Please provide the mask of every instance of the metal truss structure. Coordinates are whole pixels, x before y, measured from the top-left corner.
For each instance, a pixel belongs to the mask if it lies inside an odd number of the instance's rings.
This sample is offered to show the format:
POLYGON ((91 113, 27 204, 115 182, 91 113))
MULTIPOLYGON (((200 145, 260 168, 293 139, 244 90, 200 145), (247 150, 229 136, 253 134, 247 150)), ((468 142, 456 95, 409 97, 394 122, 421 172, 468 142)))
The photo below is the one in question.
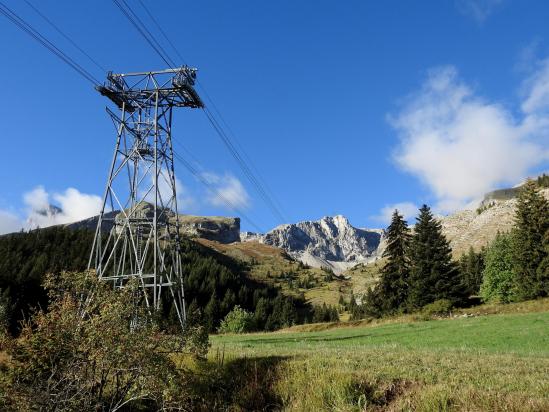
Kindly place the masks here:
POLYGON ((95 87, 101 94, 109 98, 119 109, 118 113, 106 108, 118 132, 115 147, 88 267, 95 269, 100 279, 111 282, 115 288, 122 288, 131 279, 136 279, 142 291, 142 298, 151 313, 164 309, 162 305, 168 302, 174 304, 178 319, 183 327, 186 319, 180 248, 180 237, 172 141, 172 111, 174 107, 202 108, 203 104, 194 87, 197 69, 185 67, 160 71, 123 74, 108 73, 106 84, 95 87))

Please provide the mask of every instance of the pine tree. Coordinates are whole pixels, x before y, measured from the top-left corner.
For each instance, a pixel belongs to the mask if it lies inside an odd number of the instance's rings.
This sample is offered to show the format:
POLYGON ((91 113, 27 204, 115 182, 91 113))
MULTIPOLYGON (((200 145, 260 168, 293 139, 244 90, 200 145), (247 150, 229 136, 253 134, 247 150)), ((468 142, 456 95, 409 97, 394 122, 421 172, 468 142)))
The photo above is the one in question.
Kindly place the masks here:
POLYGON ((549 229, 545 233, 543 241, 543 248, 545 252, 545 256, 544 258, 538 267, 537 271, 538 279, 540 279, 542 292, 542 296, 549 296, 549 229))
POLYGON ((482 281, 482 275, 484 268, 484 257, 486 252, 484 249, 477 253, 471 246, 467 254, 462 255, 459 261, 460 270, 463 284, 466 289, 468 295, 478 295, 482 281))
POLYGON ((396 209, 392 216, 392 220, 387 230, 387 246, 383 254, 387 260, 384 266, 381 270, 381 278, 370 297, 373 301, 369 302, 369 306, 373 309, 373 315, 393 313, 401 309, 407 300, 408 292, 408 285, 410 270, 408 252, 410 241, 410 232, 407 223, 396 209))
POLYGON ((266 323, 269 316, 269 304, 266 298, 260 298, 257 303, 254 314, 254 320, 256 328, 263 329, 266 323))
POLYGON ((549 295, 547 269, 543 267, 549 252, 544 245, 546 235, 549 228, 549 202, 538 191, 538 185, 530 179, 523 187, 518 198, 515 220, 515 228, 513 233, 514 243, 513 249, 514 253, 515 272, 517 276, 517 296, 519 300, 531 299, 549 295))
POLYGON ((440 299, 448 299, 455 305, 462 304, 466 293, 461 282, 458 266, 452 260, 451 249, 447 240, 442 233, 441 224, 433 216, 430 209, 427 205, 423 205, 418 216, 410 247, 411 266, 410 271, 410 286, 408 298, 408 309, 417 309, 440 299))
POLYGON ((209 331, 213 331, 216 329, 220 316, 220 307, 217 295, 215 291, 214 291, 211 296, 209 301, 205 308, 204 312, 206 317, 207 324, 209 331))

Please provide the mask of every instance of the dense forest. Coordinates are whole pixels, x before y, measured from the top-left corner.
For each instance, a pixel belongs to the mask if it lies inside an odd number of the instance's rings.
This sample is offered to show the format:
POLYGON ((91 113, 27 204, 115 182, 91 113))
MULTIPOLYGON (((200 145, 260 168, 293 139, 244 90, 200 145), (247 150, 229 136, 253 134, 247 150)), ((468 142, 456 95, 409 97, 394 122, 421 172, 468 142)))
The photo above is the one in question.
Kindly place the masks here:
MULTIPOLYGON (((277 289, 252 280, 245 275, 246 267, 241 263, 229 258, 190 240, 182 239, 184 285, 190 317, 193 321, 203 323, 211 331, 215 331, 224 317, 237 305, 252 313, 254 317, 253 330, 274 330, 282 327, 317 319, 324 308, 312 308, 302 300, 282 295, 277 289)), ((28 315, 32 308, 47 307, 48 299, 42 284, 46 273, 58 273, 62 271, 82 271, 87 267, 90 248, 94 233, 85 229, 75 230, 57 226, 32 231, 12 234, 0 237, 0 305, 3 309, 3 320, 8 323, 12 331, 16 331, 21 320, 28 315)))

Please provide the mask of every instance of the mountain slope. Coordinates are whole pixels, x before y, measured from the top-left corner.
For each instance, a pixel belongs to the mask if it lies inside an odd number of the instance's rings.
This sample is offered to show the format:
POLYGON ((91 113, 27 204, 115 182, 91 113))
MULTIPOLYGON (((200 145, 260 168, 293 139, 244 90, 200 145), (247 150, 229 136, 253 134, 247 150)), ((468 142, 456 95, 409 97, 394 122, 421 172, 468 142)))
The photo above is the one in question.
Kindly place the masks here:
MULTIPOLYGON (((186 236, 191 237, 203 238, 218 241, 222 243, 228 243, 235 242, 240 240, 240 219, 236 217, 202 216, 185 215, 179 214, 180 233, 186 236)), ((72 229, 84 229, 95 230, 98 222, 98 215, 84 220, 66 225, 68 227, 72 229)), ((104 216, 103 230, 108 231, 112 228, 112 222, 116 222, 116 216, 121 212, 115 211, 106 213, 104 216)), ((154 213, 152 204, 143 202, 136 208, 138 214, 152 218, 154 213)), ((171 223, 175 222, 175 213, 168 210, 167 215, 171 223)))
POLYGON ((383 230, 375 229, 362 229, 353 227, 344 216, 339 215, 332 217, 325 217, 317 221, 305 221, 293 224, 285 224, 277 227, 264 235, 246 233, 240 238, 244 241, 253 240, 283 249, 294 258, 314 267, 325 267, 330 268, 338 274, 360 262, 366 262, 374 260, 383 236, 383 230))
MULTIPOLYGON (((517 202, 516 196, 519 192, 515 190, 502 190, 489 193, 483 202, 483 206, 476 210, 466 210, 460 211, 442 218, 441 222, 444 234, 450 241, 454 256, 457 257, 467 252, 471 245, 477 251, 486 246, 495 238, 498 232, 506 232, 510 231, 514 223, 515 210, 517 202), (506 196, 493 196, 493 193, 502 194, 506 196)), ((549 188, 544 188, 539 191, 549 200, 549 188)))
POLYGON ((262 283, 270 285, 281 291, 286 295, 296 297, 303 297, 309 303, 316 305, 328 304, 336 305, 341 294, 349 294, 352 286, 349 280, 336 276, 321 269, 310 266, 294 259, 282 249, 255 241, 240 242, 228 244, 224 244, 204 239, 197 239, 199 243, 246 264, 245 272, 250 278, 262 283))

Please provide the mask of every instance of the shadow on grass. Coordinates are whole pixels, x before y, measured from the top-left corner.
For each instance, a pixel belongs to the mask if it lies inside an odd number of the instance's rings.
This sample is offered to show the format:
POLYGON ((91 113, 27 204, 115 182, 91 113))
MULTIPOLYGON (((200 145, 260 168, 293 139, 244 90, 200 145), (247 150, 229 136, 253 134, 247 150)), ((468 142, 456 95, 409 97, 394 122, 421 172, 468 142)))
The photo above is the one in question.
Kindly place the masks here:
POLYGON ((193 411, 279 411, 282 406, 282 400, 276 394, 274 388, 278 378, 278 365, 288 357, 269 356, 256 358, 241 358, 223 362, 216 361, 201 364, 191 383, 193 403, 193 411))
POLYGON ((257 338, 248 338, 240 342, 241 345, 246 346, 252 346, 268 344, 276 344, 285 346, 292 343, 323 342, 337 342, 369 338, 376 339, 385 339, 395 336, 400 338, 407 335, 412 335, 416 336, 424 333, 428 333, 435 327, 431 325, 427 326, 423 325, 420 328, 413 324, 406 324, 407 325, 411 325, 411 330, 402 329, 391 331, 385 331, 381 334, 378 330, 374 333, 367 333, 342 336, 327 335, 317 336, 291 337, 283 337, 267 338, 263 337, 257 338))

